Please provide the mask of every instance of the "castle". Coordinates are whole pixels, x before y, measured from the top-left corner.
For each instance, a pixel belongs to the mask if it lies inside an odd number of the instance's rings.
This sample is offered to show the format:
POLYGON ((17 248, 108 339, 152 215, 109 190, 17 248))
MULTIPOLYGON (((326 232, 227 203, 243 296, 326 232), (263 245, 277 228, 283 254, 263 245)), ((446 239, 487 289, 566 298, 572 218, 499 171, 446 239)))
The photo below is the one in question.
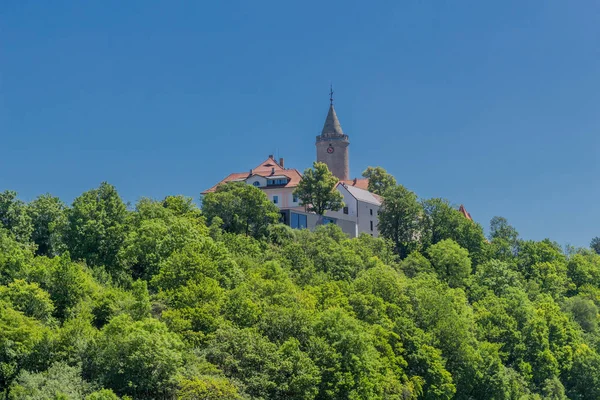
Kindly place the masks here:
POLYGON ((336 188, 342 195, 345 207, 338 211, 327 211, 325 216, 321 217, 313 213, 307 212, 305 207, 301 206, 297 197, 292 193, 302 178, 302 174, 297 169, 285 168, 284 158, 277 160, 271 155, 264 161, 247 172, 232 173, 202 194, 214 191, 219 184, 236 181, 241 181, 261 189, 267 195, 270 200, 280 208, 282 222, 294 228, 302 229, 306 228, 311 229, 321 224, 335 223, 347 234, 351 237, 355 237, 362 233, 366 233, 375 237, 379 235, 378 226, 378 212, 382 202, 381 198, 377 195, 368 191, 368 179, 361 178, 349 179, 349 136, 344 133, 336 113, 331 92, 329 108, 321 134, 316 137, 316 160, 325 163, 334 176, 338 178, 339 182, 336 188))

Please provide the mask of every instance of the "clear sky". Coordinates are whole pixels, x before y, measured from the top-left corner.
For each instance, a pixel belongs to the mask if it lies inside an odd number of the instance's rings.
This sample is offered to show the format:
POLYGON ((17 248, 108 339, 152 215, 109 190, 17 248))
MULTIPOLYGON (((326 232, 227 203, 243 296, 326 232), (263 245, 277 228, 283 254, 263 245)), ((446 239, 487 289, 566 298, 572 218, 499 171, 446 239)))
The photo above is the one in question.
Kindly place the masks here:
POLYGON ((48 191, 70 203, 74 197, 106 180, 116 186, 124 199, 133 203, 142 196, 160 198, 173 193, 195 197, 231 172, 247 171, 273 153, 286 159, 286 165, 303 170, 315 159, 314 137, 319 134, 327 112, 329 83, 334 83, 336 109, 344 131, 350 135, 350 172, 357 177, 368 165, 381 165, 422 198, 443 197, 458 205, 462 203, 486 229, 493 215, 505 216, 528 240, 548 237, 561 243, 587 247, 592 236, 600 236, 600 3, 594 0, 560 1, 354 1, 93 1, 4 0, 0 2, 0 190, 13 189, 26 201, 48 191))

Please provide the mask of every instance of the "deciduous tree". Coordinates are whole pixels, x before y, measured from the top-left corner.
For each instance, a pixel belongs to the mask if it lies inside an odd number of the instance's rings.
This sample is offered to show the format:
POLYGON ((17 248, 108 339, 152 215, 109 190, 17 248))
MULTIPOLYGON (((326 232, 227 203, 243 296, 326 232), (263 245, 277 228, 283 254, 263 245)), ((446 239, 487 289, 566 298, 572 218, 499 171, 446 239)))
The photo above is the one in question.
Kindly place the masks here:
POLYGON ((471 262, 468 251, 460 246, 451 239, 445 239, 428 248, 427 253, 430 257, 431 263, 439 277, 446 282, 452 287, 464 286, 466 280, 469 276, 471 272, 471 262))
POLYGON ((590 248, 596 252, 598 254, 600 254, 600 237, 595 237, 591 240, 590 247, 590 248))
POLYGON ((422 234, 421 227, 422 227, 423 209, 419 203, 416 195, 401 185, 387 188, 383 196, 383 203, 379 213, 379 218, 378 229, 384 237, 389 239, 394 243, 396 251, 402 259, 407 256, 410 252, 418 249, 422 234))
POLYGON ((396 181, 394 177, 381 167, 368 167, 362 174, 363 177, 369 179, 368 190, 373 193, 380 195, 384 195, 387 190, 396 186, 396 181))
POLYGON ((306 207, 310 212, 314 212, 319 215, 325 215, 327 210, 338 211, 344 206, 342 194, 336 190, 338 180, 329 170, 325 163, 318 162, 314 162, 313 167, 305 170, 302 179, 293 193, 298 196, 301 205, 306 207))
POLYGON ((215 192, 206 194, 202 201, 202 211, 210 225, 215 217, 219 217, 222 221, 222 227, 226 232, 249 235, 259 238, 267 235, 267 227, 278 221, 280 216, 278 207, 270 201, 260 189, 242 182, 231 182, 217 186, 215 192))
POLYGON ((17 199, 17 193, 14 191, 7 190, 0 193, 0 227, 3 227, 12 233, 17 241, 24 243, 29 242, 33 228, 31 219, 27 212, 27 209, 25 203, 17 199))
POLYGON ((66 206, 60 199, 49 194, 45 194, 38 197, 27 205, 27 212, 32 221, 33 229, 31 237, 32 241, 37 245, 36 253, 40 255, 52 256, 57 254, 56 243, 57 239, 55 230, 65 223, 61 220, 65 217, 65 212, 66 206))
POLYGON ((72 257, 78 260, 85 260, 90 266, 105 266, 110 272, 116 272, 119 268, 117 262, 117 255, 125 238, 127 213, 126 206, 121 199, 114 186, 104 182, 98 188, 86 192, 74 200, 72 207, 67 212, 67 222, 64 240, 72 257))

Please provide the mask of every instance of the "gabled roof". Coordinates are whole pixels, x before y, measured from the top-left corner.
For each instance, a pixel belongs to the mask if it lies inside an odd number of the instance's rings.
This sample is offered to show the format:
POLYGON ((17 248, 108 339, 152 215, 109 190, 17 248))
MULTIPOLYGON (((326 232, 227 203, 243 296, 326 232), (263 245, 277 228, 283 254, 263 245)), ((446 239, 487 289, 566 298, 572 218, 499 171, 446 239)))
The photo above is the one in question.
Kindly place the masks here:
POLYGON ((379 196, 366 190, 359 188, 355 186, 350 186, 340 181, 340 184, 356 199, 360 201, 376 205, 381 207, 382 202, 382 198, 379 196))
POLYGON ((284 169, 279 164, 271 155, 270 157, 248 172, 234 173, 229 175, 212 187, 202 192, 202 194, 210 193, 215 191, 218 185, 229 182, 236 181, 244 181, 250 177, 256 175, 264 177, 282 178, 287 177, 289 180, 286 185, 278 185, 277 188, 286 187, 296 187, 300 181, 302 177, 301 173, 296 169, 284 169))
POLYGON ((347 185, 348 186, 352 186, 357 187, 364 190, 367 190, 368 188, 369 179, 367 178, 355 178, 352 180, 342 180, 341 182, 347 185))
POLYGON ((343 136, 344 134, 342 130, 341 125, 336 114, 333 104, 331 104, 329 109, 323 129, 321 135, 324 136, 343 136))

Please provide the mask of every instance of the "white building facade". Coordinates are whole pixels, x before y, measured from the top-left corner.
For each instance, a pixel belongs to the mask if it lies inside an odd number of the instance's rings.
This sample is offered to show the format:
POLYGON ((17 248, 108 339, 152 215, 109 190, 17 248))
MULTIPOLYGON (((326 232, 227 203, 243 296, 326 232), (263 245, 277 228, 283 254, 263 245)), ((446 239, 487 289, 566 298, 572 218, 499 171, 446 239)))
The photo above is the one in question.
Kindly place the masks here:
POLYGON ((368 184, 368 179, 358 179, 348 180, 349 166, 349 137, 343 132, 332 102, 330 106, 322 132, 317 138, 316 144, 318 161, 324 162, 340 181, 335 188, 342 194, 345 207, 337 211, 328 210, 323 217, 307 212, 305 207, 300 205, 299 200, 293 193, 302 178, 301 174, 298 170, 285 168, 283 157, 278 161, 271 155, 263 162, 248 172, 242 173, 232 173, 216 185, 202 193, 213 192, 219 184, 237 181, 241 181, 254 186, 262 190, 272 202, 280 208, 282 217, 282 222, 296 229, 312 229, 321 224, 336 223, 349 237, 355 237, 363 233, 378 237, 378 213, 381 206, 381 198, 367 190, 368 184))

